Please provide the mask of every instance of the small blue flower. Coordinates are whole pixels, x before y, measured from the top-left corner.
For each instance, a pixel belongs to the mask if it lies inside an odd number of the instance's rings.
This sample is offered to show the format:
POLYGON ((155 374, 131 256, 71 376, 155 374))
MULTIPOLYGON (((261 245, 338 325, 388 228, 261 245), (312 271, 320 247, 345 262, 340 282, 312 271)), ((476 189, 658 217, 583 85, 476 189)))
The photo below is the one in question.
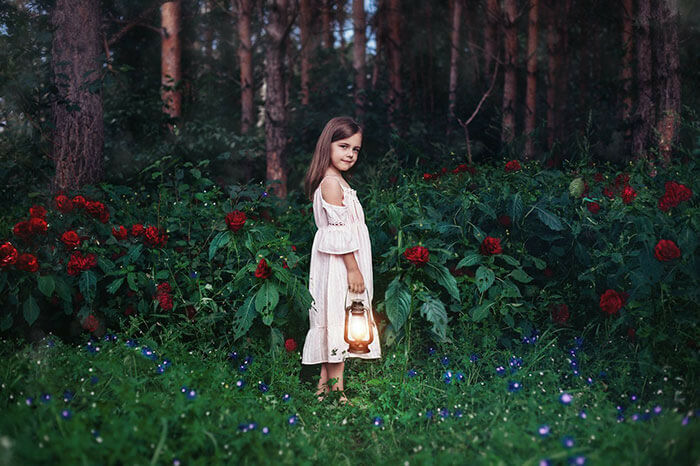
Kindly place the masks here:
POLYGON ((516 392, 521 390, 522 386, 520 382, 514 381, 509 381, 508 388, 509 392, 516 392))
POLYGON ((51 395, 47 393, 45 393, 41 395, 41 401, 45 403, 49 402, 51 399, 51 395))
POLYGON ((171 366, 172 364, 170 360, 166 359, 164 359, 162 363, 163 367, 167 368, 171 366))
POLYGON ((497 366, 495 370, 497 374, 501 376, 505 374, 505 368, 502 366, 497 366))
POLYGON ((28 406, 32 406, 34 399, 31 397, 27 397, 25 401, 27 405, 28 406))
POLYGON ((137 340, 127 339, 125 343, 126 345, 127 346, 132 348, 138 345, 138 344, 137 340))
POLYGON ((545 424, 546 425, 541 425, 538 429, 538 433, 541 437, 545 437, 549 435, 550 433, 550 428, 549 426, 545 424))
POLYGON ((295 413, 288 418, 288 424, 291 425, 296 425, 298 421, 298 417, 295 413))
POLYGON ((646 412, 641 415, 641 420, 643 421, 647 421, 651 418, 651 414, 647 412, 646 412))
POLYGON ((569 436, 564 436, 562 439, 562 445, 566 448, 571 448, 573 447, 575 443, 573 437, 569 436))
POLYGON ((90 380, 91 384, 93 384, 94 385, 98 383, 99 379, 97 376, 92 376, 90 380))
POLYGON ((63 394, 63 398, 66 403, 72 400, 73 400, 75 394, 73 391, 69 390, 65 390, 63 394))
POLYGON ((653 412, 653 413, 657 415, 661 413, 662 409, 662 407, 658 405, 654 407, 653 412))
POLYGON ((268 435, 269 433, 269 428, 266 426, 262 428, 262 432, 264 435, 268 435))
POLYGON ((163 374, 165 372, 165 368, 162 364, 158 364, 156 369, 156 373, 159 374, 163 374))
POLYGON ((49 339, 47 342, 47 347, 53 347, 55 346, 55 342, 53 340, 49 339))
POLYGON ((187 393, 187 398, 190 399, 194 399, 196 396, 196 391, 192 389, 190 389, 187 393))
POLYGON ((410 379, 411 378, 415 377, 417 374, 417 372, 413 369, 411 369, 407 371, 407 374, 410 379))
POLYGON ((582 409, 579 413, 579 417, 582 419, 587 419, 587 413, 583 410, 582 409))
POLYGON ((605 378, 607 377, 607 372, 605 371, 600 371, 599 376, 599 377, 604 379, 605 378))
POLYGON ((594 381, 591 377, 587 377, 586 379, 586 383, 589 385, 593 384, 594 382, 594 381))
POLYGON ((512 356, 510 359, 509 364, 511 367, 518 368, 522 367, 523 359, 515 356, 512 356))
POLYGON ((686 415, 683 419, 681 423, 682 426, 686 426, 689 422, 690 420, 689 416, 686 415))
POLYGON ((253 360, 253 357, 250 355, 249 355, 244 359, 243 364, 246 365, 252 364, 253 360))
POLYGON ((447 370, 443 375, 443 380, 445 384, 450 384, 452 381, 452 372, 449 370, 447 370))
POLYGON ((430 355, 434 355, 436 351, 433 347, 429 347, 428 350, 428 354, 430 355))
POLYGON ((629 397, 630 401, 635 402, 637 399, 637 395, 635 394, 631 394, 629 397))
POLYGON ((583 456, 577 456, 575 457, 569 457, 568 459, 568 463, 572 465, 585 465, 586 463, 586 458, 583 456))
POLYGON ((459 382, 463 382, 465 379, 465 375, 462 371, 458 371, 456 375, 457 379, 459 382))
POLYGON ((569 394, 565 392, 560 395, 559 400, 562 404, 567 405, 571 404, 571 403, 573 399, 572 395, 569 394))
POLYGON ((182 386, 181 389, 181 393, 183 393, 183 394, 187 392, 188 388, 186 386, 182 386))
POLYGON ((243 388, 245 384, 245 381, 243 379, 239 379, 238 381, 237 379, 236 385, 239 389, 243 388))
POLYGON ((575 337, 574 339, 574 343, 578 349, 579 348, 583 345, 584 340, 583 337, 575 337))
POLYGON ((453 417, 460 418, 464 417, 463 416, 463 411, 460 409, 456 409, 453 415, 453 417))
POLYGON ((638 421, 640 417, 638 413, 634 413, 631 418, 634 422, 638 421))
POLYGON ((265 191, 260 195, 265 198, 266 197, 268 197, 268 193, 265 191))
POLYGON ((269 387, 263 382, 259 382, 258 387, 259 390, 263 393, 267 392, 269 389, 269 387))
POLYGON ((237 360, 238 358, 238 352, 234 350, 228 355, 229 359, 233 360, 237 360))
POLYGON ((241 432, 247 432, 248 430, 248 424, 244 423, 240 423, 237 428, 241 432))
POLYGON ((252 422, 248 424, 248 430, 253 430, 257 427, 257 423, 253 422, 252 422))
POLYGON ((624 415, 620 414, 618 414, 616 418, 618 423, 624 422, 625 418, 624 415))
POLYGON ((373 426, 380 427, 383 425, 383 421, 381 417, 377 416, 372 419, 373 426))
POLYGON ((471 353, 470 356, 470 361, 475 363, 476 362, 480 359, 480 356, 476 353, 471 353))
POLYGON ((238 369, 240 373, 246 372, 247 368, 247 366, 246 364, 243 364, 239 365, 238 369))
POLYGON ((67 420, 71 418, 72 416, 72 415, 71 411, 66 409, 67 410, 62 410, 61 414, 62 418, 67 420))
POLYGON ((443 356, 441 359, 441 363, 445 366, 449 365, 449 358, 447 356, 443 356))
POLYGON ((173 461, 173 466, 181 466, 181 463, 179 459, 178 458, 174 458, 173 461))
POLYGON ((433 411, 431 410, 427 410, 425 414, 426 419, 432 419, 433 417, 433 411))
POLYGON ((189 275, 191 279, 195 279, 198 278, 198 272, 196 271, 191 271, 189 275))
POLYGON ((616 408, 619 413, 623 412, 625 410, 624 406, 620 405, 617 405, 616 408))
POLYGON ((95 429, 91 429, 91 433, 95 438, 99 437, 99 431, 95 429))
POLYGON ((88 342, 86 345, 86 348, 89 353, 96 353, 98 350, 96 346, 92 345, 92 342, 88 342))
POLYGON ((552 465, 551 460, 547 459, 541 459, 539 463, 539 466, 550 466, 552 465))
POLYGON ((445 408, 441 408, 439 411, 439 415, 444 419, 448 417, 449 417, 449 409, 445 408))
POLYGON ((290 401, 291 397, 289 394, 284 394, 282 400, 284 401, 282 402, 286 402, 290 401))

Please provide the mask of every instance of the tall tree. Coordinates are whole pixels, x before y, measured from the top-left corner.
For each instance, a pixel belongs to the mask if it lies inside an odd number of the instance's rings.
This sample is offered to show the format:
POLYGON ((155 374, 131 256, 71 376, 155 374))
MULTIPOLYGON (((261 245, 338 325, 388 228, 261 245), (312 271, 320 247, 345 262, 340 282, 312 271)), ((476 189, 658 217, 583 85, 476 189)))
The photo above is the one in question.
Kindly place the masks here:
MULTIPOLYGON (((568 69, 568 19, 571 6, 571 0, 545 0, 548 24, 547 31, 547 43, 548 65, 546 98, 547 108, 547 145, 550 150, 553 146, 555 139, 562 135, 560 130, 567 99, 568 69)), ((557 152, 554 159, 554 164, 559 165, 559 155, 557 152)))
POLYGON ((311 29, 312 19, 312 7, 311 0, 300 0, 300 30, 301 52, 301 69, 300 73, 301 87, 301 101, 302 105, 309 105, 309 90, 310 82, 312 35, 311 29))
POLYGON ((361 119, 364 114, 365 106, 365 95, 367 84, 365 68, 365 54, 366 42, 365 31, 366 25, 364 4, 364 0, 353 0, 352 9, 353 7, 353 28, 354 32, 353 41, 353 66, 355 74, 355 80, 354 99, 356 116, 361 119))
POLYGON ((463 0, 452 0, 452 17, 450 66, 449 79, 448 114, 448 123, 447 127, 448 135, 451 131, 455 120, 455 110, 457 97, 458 63, 460 44, 460 28, 462 16, 462 4, 463 0))
POLYGON ((388 40, 387 49, 389 61, 389 90, 388 94, 389 104, 389 122, 392 129, 398 129, 398 118, 401 105, 402 90, 401 69, 401 39, 400 35, 401 15, 401 0, 388 0, 387 21, 388 19, 388 40))
POLYGON ((332 0, 321 0, 321 9, 322 31, 322 43, 323 48, 328 49, 333 49, 334 37, 332 25, 332 0))
POLYGON ((504 7, 503 23, 504 27, 504 74, 503 97, 503 107, 502 134, 501 139, 504 144, 513 140, 515 133, 515 103, 517 95, 517 86, 516 67, 518 56, 518 51, 517 32, 515 22, 517 18, 517 9, 516 0, 504 0, 504 7))
POLYGON ((252 54, 251 25, 252 0, 236 0, 237 11, 238 15, 238 52, 240 71, 241 95, 241 134, 247 133, 250 129, 254 119, 254 94, 253 77, 252 54))
POLYGON ((622 0, 622 37, 623 53, 621 74, 622 88, 622 95, 621 118, 625 128, 625 139, 629 140, 631 136, 630 118, 633 104, 631 91, 633 82, 634 41, 633 39, 634 31, 634 21, 633 0, 622 0))
POLYGON ((487 0, 486 9, 486 26, 484 29, 484 71, 487 83, 491 78, 492 67, 492 62, 498 60, 498 55, 499 45, 498 36, 501 14, 499 0, 487 0))
POLYGON ((181 70, 181 47, 180 34, 181 8, 181 0, 167 1, 161 5, 161 32, 162 36, 161 51, 161 94, 164 112, 172 118, 179 118, 182 113, 182 97, 178 86, 182 77, 181 70))
POLYGON ((659 150, 665 167, 670 163, 672 146, 677 138, 677 129, 679 125, 681 104, 680 66, 678 44, 678 5, 677 0, 659 0, 656 6, 655 19, 654 23, 659 28, 655 45, 655 52, 657 57, 656 76, 658 111, 657 116, 657 127, 659 150))
POLYGON ((266 178, 271 190, 280 198, 285 198, 287 194, 287 178, 285 158, 287 118, 285 104, 284 59, 286 48, 286 40, 289 32, 288 15, 288 0, 269 0, 268 23, 264 26, 267 35, 265 71, 265 123, 266 145, 266 178))
POLYGON ((51 183, 52 192, 79 190, 85 185, 98 182, 103 176, 103 153, 104 131, 100 72, 101 68, 99 31, 101 10, 99 1, 67 0, 57 0, 51 13, 51 23, 54 29, 52 44, 51 66, 57 95, 52 105, 53 131, 51 156, 55 164, 55 173, 51 183))
POLYGON ((533 133, 535 128, 536 114, 537 65, 538 29, 538 0, 531 0, 528 18, 527 73, 526 91, 525 102, 525 116, 524 129, 526 138, 525 145, 524 158, 527 160, 532 158, 534 153, 533 133))
POLYGON ((638 11, 637 15, 635 40, 637 52, 637 83, 638 93, 637 106, 633 130, 633 154, 647 156, 652 130, 655 126, 655 111, 653 101, 652 76, 652 52, 650 30, 651 6, 651 0, 638 0, 638 11))

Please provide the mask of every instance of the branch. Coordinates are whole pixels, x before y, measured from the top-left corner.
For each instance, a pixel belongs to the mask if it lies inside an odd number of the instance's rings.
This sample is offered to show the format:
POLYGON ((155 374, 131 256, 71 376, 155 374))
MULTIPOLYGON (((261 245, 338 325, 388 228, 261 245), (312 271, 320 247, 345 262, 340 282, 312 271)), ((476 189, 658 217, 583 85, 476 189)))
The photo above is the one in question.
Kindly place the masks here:
POLYGON ((161 6, 164 3, 168 1, 158 0, 158 2, 140 13, 139 15, 122 27, 119 31, 106 41, 107 46, 111 46, 123 37, 125 34, 136 26, 140 25, 148 27, 148 25, 143 23, 145 19, 161 6))
POLYGON ((466 129, 467 125, 472 121, 479 111, 481 106, 483 103, 493 90, 498 72, 499 63, 497 60, 496 62, 490 86, 486 92, 483 95, 475 110, 466 122, 464 122, 458 118, 457 120, 462 127, 466 129))

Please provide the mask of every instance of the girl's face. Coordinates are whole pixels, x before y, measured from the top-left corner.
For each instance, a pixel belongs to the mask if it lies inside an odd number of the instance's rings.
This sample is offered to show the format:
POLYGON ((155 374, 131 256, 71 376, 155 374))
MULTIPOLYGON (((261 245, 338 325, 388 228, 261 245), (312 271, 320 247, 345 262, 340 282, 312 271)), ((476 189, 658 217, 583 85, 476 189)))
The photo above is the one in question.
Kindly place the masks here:
POLYGON ((347 138, 338 140, 331 143, 331 165, 341 172, 347 171, 356 163, 362 143, 362 133, 358 132, 347 138))

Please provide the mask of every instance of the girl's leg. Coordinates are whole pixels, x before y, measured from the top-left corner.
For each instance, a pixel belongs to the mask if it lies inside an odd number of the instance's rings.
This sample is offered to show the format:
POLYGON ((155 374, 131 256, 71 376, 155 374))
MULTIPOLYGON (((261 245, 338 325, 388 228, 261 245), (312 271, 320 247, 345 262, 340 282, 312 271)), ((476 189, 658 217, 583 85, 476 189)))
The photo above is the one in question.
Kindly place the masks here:
POLYGON ((344 368, 344 361, 339 363, 328 363, 328 380, 332 379, 336 379, 336 382, 331 389, 331 390, 343 392, 340 401, 344 403, 348 401, 344 393, 343 376, 344 368))
POLYGON ((327 363, 322 363, 321 374, 318 385, 318 389, 315 394, 317 395, 319 400, 323 400, 323 395, 329 391, 327 386, 328 378, 328 374, 327 363))

